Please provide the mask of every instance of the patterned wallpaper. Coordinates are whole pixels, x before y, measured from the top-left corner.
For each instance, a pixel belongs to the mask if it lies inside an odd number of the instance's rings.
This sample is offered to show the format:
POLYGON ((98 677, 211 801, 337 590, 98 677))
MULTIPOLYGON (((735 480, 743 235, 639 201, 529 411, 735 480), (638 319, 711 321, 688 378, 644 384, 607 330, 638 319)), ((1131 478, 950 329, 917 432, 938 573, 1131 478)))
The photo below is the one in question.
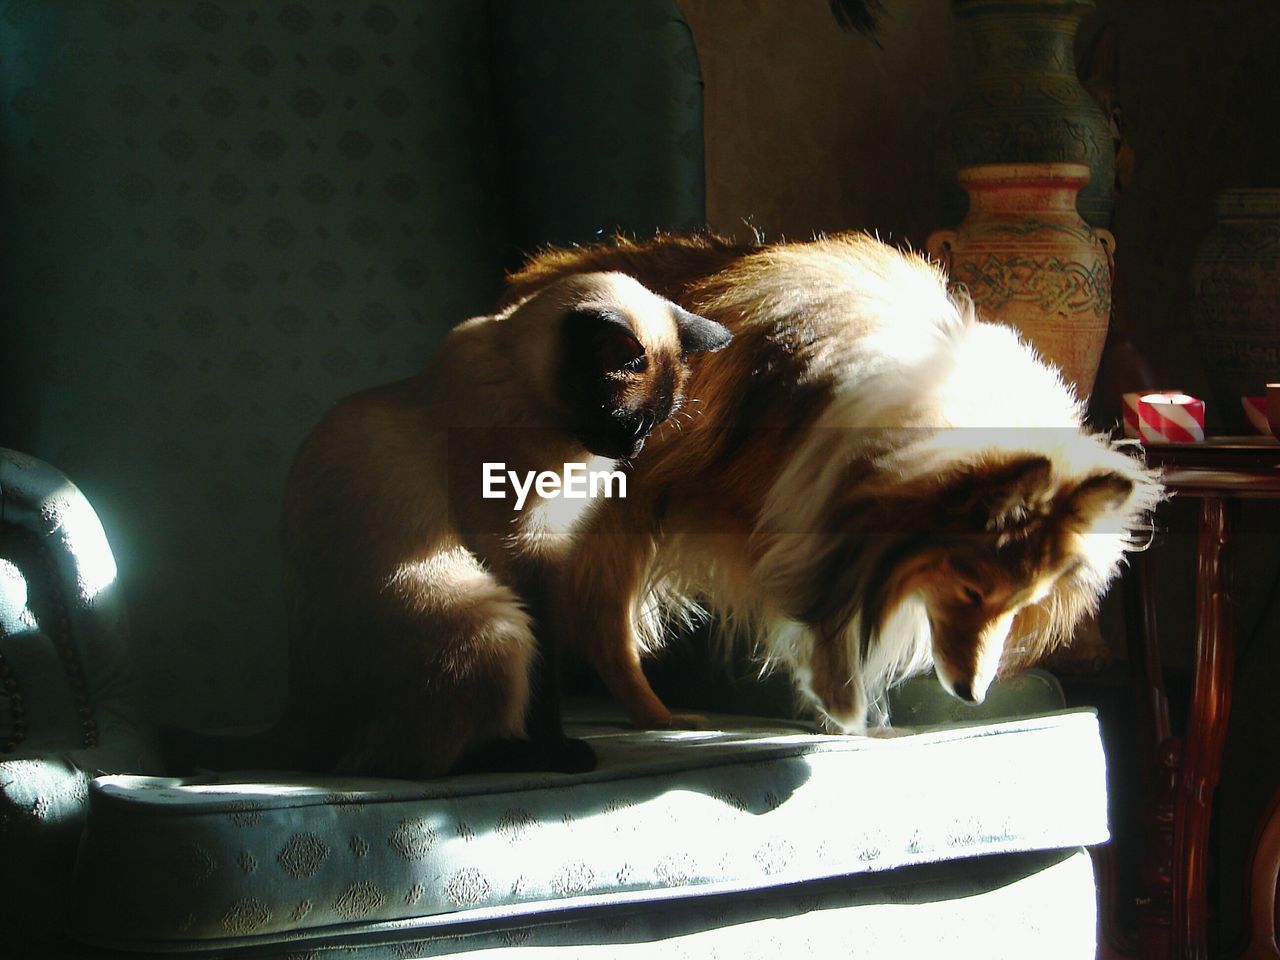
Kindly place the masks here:
POLYGON ((486 175, 499 163, 493 133, 474 104, 488 95, 483 12, 465 0, 435 3, 431 18, 410 2, 155 2, 63 0, 57 4, 9 2, 0 7, 3 99, 4 310, 21 321, 5 333, 21 365, 4 442, 40 454, 75 478, 98 509, 121 562, 140 648, 151 652, 148 680, 161 715, 225 723, 240 703, 268 710, 280 700, 284 651, 276 531, 284 471, 301 436, 336 396, 416 370, 447 326, 485 306, 495 285, 500 235, 486 175))

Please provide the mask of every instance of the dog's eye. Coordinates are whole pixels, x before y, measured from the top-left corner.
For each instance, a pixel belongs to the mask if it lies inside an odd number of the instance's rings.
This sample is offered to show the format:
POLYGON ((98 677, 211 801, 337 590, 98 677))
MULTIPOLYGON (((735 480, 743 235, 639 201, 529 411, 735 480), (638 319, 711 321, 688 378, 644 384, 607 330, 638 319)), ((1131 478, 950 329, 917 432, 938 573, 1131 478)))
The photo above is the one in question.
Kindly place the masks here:
POLYGON ((647 370, 648 364, 648 360, 646 354, 641 354, 622 364, 621 368, 633 372, 643 372, 647 370))
POLYGON ((969 585, 962 585, 962 592, 966 602, 973 606, 982 606, 984 602, 984 598, 978 590, 969 585))

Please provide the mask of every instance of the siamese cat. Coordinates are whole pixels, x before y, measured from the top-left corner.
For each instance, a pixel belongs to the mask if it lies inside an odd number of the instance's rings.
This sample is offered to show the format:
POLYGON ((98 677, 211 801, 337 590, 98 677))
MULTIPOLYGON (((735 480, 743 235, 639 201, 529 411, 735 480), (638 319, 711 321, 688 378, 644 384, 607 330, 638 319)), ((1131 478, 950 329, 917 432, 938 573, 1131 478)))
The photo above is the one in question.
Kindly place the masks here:
POLYGON ((288 737, 312 766, 352 774, 421 778, 478 768, 582 770, 594 765, 586 744, 565 739, 560 729, 549 590, 577 525, 597 507, 593 497, 569 498, 573 465, 625 475, 651 432, 682 407, 693 354, 721 349, 732 338, 725 327, 684 310, 620 273, 584 273, 561 279, 495 314, 471 319, 454 328, 425 369, 409 379, 369 389, 339 401, 305 439, 288 475, 282 514, 292 661, 288 737), (563 470, 562 483, 543 482, 563 470))

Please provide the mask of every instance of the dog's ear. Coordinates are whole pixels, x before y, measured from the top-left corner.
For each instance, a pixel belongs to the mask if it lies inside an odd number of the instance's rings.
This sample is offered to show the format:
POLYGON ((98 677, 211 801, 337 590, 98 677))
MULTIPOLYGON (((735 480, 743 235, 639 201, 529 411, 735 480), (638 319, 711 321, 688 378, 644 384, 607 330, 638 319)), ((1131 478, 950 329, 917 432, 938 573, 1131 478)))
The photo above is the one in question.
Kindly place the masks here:
POLYGON ((732 334, 726 327, 719 323, 700 316, 673 305, 672 312, 677 327, 679 342, 684 353, 705 352, 714 352, 720 350, 732 340, 732 334))
POLYGON ((835 538, 827 550, 814 550, 815 561, 805 582, 796 584, 792 596, 791 617, 814 627, 820 636, 832 640, 843 635, 857 617, 859 623, 859 641, 863 657, 867 655, 873 641, 907 594, 906 585, 914 573, 931 565, 927 551, 931 538, 927 533, 895 529, 893 525, 884 525, 881 535, 845 533, 835 538))
POLYGON ((1052 471, 1051 461, 1042 455, 1028 455, 995 467, 980 465, 970 470, 955 484, 948 497, 951 512, 970 528, 976 527, 989 532, 998 532, 1021 523, 1031 514, 1033 505, 1042 499, 1041 495, 1049 487, 1052 471))
POLYGON ((1119 473, 1108 471, 1089 475, 1071 490, 1064 495, 1063 510, 1066 515, 1082 526, 1089 526, 1099 515, 1122 508, 1135 491, 1133 481, 1119 473))

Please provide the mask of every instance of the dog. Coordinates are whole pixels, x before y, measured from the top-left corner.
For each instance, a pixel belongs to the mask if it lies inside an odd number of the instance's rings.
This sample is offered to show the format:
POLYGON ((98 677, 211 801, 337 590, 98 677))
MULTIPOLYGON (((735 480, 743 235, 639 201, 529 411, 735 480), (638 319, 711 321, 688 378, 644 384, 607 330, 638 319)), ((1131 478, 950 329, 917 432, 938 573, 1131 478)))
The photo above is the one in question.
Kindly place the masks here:
POLYGON ((689 396, 701 400, 652 434, 644 457, 634 464, 628 498, 602 504, 578 531, 556 587, 559 641, 587 658, 638 726, 698 727, 699 716, 673 714, 648 685, 641 660, 666 642, 673 623, 710 611, 735 635, 747 636, 766 665, 788 669, 799 693, 829 729, 858 734, 888 723, 884 694, 903 678, 933 669, 943 686, 960 699, 977 704, 1000 672, 1028 665, 1069 640, 1080 619, 1096 608, 1161 495, 1158 477, 1111 440, 1086 428, 1080 398, 1012 329, 980 320, 967 296, 951 291, 939 266, 859 233, 795 243, 743 245, 705 233, 543 251, 509 278, 508 296, 518 298, 575 271, 616 270, 733 332, 732 343, 700 364, 689 380, 689 396))

